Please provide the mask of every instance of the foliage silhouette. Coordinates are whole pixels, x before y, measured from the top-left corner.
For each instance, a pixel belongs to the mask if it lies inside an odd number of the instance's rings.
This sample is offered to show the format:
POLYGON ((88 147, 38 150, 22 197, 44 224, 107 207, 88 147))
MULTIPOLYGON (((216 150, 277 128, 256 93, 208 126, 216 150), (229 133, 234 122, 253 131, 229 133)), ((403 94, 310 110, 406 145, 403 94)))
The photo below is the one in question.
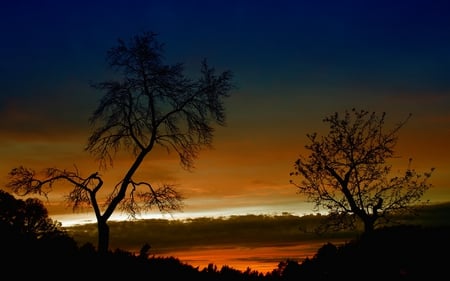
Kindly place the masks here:
POLYGON ((73 238, 69 237, 59 222, 51 220, 48 215, 48 211, 40 200, 36 198, 28 198, 25 200, 17 199, 6 191, 0 190, 0 231, 2 234, 0 242, 0 248, 2 264, 2 273, 8 275, 4 272, 12 269, 17 270, 18 266, 24 266, 28 270, 41 270, 44 262, 51 262, 58 259, 63 256, 76 254, 77 244, 73 238), (41 258, 45 255, 46 259, 41 258))
POLYGON ((64 235, 65 231, 62 227, 60 222, 55 221, 50 218, 46 209, 42 201, 36 198, 28 198, 25 200, 17 199, 12 195, 4 190, 0 190, 0 225, 3 235, 9 233, 15 237, 22 236, 37 239, 43 239, 47 237, 55 237, 60 235, 64 235))
MULTIPOLYGON (((92 244, 85 244, 79 247, 62 231, 57 235, 24 235, 2 236, 0 256, 2 263, 0 275, 10 278, 33 279, 59 280, 69 273, 73 279, 90 277, 95 278, 142 278, 146 276, 156 279, 180 279, 205 281, 209 280, 276 281, 305 280, 425 280, 444 279, 448 274, 447 256, 450 250, 450 228, 447 223, 445 226, 424 227, 417 225, 379 228, 369 233, 365 233, 347 243, 338 246, 326 242, 312 258, 308 258, 300 262, 295 260, 280 261, 278 268, 264 274, 249 268, 243 271, 224 265, 220 268, 212 263, 202 269, 196 268, 173 257, 162 257, 150 256, 150 246, 143 245, 140 253, 136 254, 120 249, 100 254, 92 244), (23 270, 16 269, 23 266, 23 270)), ((30 209, 23 208, 24 201, 15 198, 4 191, 0 192, 1 227, 3 232, 13 222, 16 235, 21 233, 20 229, 25 229, 26 220, 8 220, 10 214, 29 213, 30 209)))
POLYGON ((292 179, 289 181, 296 186, 300 194, 306 195, 308 200, 314 203, 317 209, 322 207, 329 211, 329 219, 320 231, 325 231, 329 229, 355 228, 358 222, 362 222, 366 233, 372 231, 377 225, 390 221, 396 215, 413 210, 411 206, 419 202, 425 191, 432 187, 427 181, 435 168, 422 174, 415 171, 411 166, 411 158, 408 167, 403 174, 396 176, 391 176, 391 165, 386 161, 396 156, 394 150, 398 137, 398 132, 409 119, 399 123, 393 129, 385 130, 385 113, 379 114, 362 110, 346 110, 342 116, 338 112, 326 117, 323 121, 329 125, 328 135, 320 136, 316 133, 308 134, 309 144, 304 147, 311 152, 307 157, 301 155, 295 162, 294 171, 290 173, 291 177, 300 177, 300 183, 292 179))
MULTIPOLYGON (((450 233, 450 227, 427 227, 404 225, 380 228, 368 233, 364 233, 360 237, 340 246, 335 246, 329 243, 322 246, 313 258, 305 260, 300 264, 289 264, 292 268, 288 271, 295 271, 297 280, 312 278, 322 280, 334 280, 338 279, 355 280, 435 280, 448 277, 446 256, 450 249, 450 243, 447 237, 450 233)), ((285 272, 289 269, 285 267, 285 272)))
POLYGON ((95 156, 101 171, 107 169, 120 151, 130 152, 134 159, 129 168, 115 185, 111 185, 111 190, 104 206, 100 206, 100 200, 96 197, 105 185, 99 172, 95 172, 88 176, 82 176, 78 169, 72 171, 55 168, 47 168, 41 176, 31 169, 23 167, 14 168, 9 172, 10 180, 7 186, 20 196, 34 193, 46 195, 58 181, 68 181, 74 188, 68 195, 67 199, 75 209, 81 206, 91 206, 96 216, 98 232, 98 251, 105 253, 109 250, 109 231, 108 220, 118 207, 125 211, 133 218, 139 213, 156 206, 161 212, 170 212, 182 209, 183 196, 171 184, 164 184, 160 187, 153 186, 147 179, 138 179, 136 173, 150 152, 157 146, 163 147, 168 151, 174 151, 178 154, 181 166, 188 170, 193 169, 193 162, 203 148, 209 148, 213 142, 214 124, 224 126, 226 119, 224 101, 230 95, 232 74, 229 70, 216 75, 214 68, 209 67, 205 59, 202 63, 198 80, 185 77, 183 64, 167 65, 163 63, 163 45, 158 42, 156 33, 145 32, 125 41, 119 38, 117 46, 110 49, 107 54, 109 66, 118 72, 118 77, 112 80, 91 85, 105 94, 89 120, 93 128, 85 150, 95 156))

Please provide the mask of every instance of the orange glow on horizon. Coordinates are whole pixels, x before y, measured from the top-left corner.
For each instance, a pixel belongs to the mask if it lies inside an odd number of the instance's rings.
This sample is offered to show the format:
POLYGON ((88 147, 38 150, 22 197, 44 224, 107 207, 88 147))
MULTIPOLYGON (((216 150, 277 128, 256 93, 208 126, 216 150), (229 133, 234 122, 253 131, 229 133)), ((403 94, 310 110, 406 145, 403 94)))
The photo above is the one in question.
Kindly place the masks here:
MULTIPOLYGON (((155 256, 168 257, 172 256, 177 258, 181 261, 196 267, 198 266, 200 270, 208 267, 209 263, 215 265, 219 271, 222 266, 227 266, 241 271, 245 271, 249 268, 254 271, 265 274, 272 271, 277 268, 279 263, 288 259, 300 262, 307 258, 312 258, 317 252, 317 250, 326 242, 314 242, 308 241, 299 244, 277 245, 261 247, 243 246, 223 246, 223 245, 165 252, 161 253, 156 253, 155 256)), ((328 241, 336 245, 346 242, 341 240, 328 241)))

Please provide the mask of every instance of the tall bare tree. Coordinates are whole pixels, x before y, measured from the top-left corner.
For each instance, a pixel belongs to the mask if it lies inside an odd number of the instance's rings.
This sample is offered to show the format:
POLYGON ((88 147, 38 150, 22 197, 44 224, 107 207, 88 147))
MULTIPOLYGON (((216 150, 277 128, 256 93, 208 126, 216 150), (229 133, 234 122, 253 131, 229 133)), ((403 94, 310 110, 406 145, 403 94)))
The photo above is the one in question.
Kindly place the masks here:
POLYGON ((92 207, 96 217, 98 228, 98 252, 105 252, 109 251, 109 227, 107 222, 118 206, 133 216, 156 205, 163 213, 182 209, 183 196, 172 185, 166 184, 157 188, 148 181, 135 180, 136 173, 148 154, 157 146, 176 152, 179 157, 181 166, 188 170, 193 168, 193 162, 203 148, 209 148, 212 143, 215 123, 223 127, 226 121, 224 98, 229 97, 233 86, 231 82, 232 74, 229 70, 216 75, 214 68, 209 67, 206 60, 202 61, 199 78, 190 80, 184 73, 184 65, 180 63, 169 65, 163 63, 163 44, 159 43, 155 33, 147 32, 135 36, 126 41, 119 39, 118 44, 107 52, 107 59, 111 68, 117 71, 119 75, 112 80, 91 85, 105 94, 89 120, 93 130, 84 149, 95 156, 101 170, 108 169, 119 151, 131 152, 134 160, 119 182, 111 186, 111 192, 104 205, 100 206, 97 194, 104 187, 101 175, 97 171, 88 176, 82 176, 78 170, 71 171, 48 167, 41 176, 29 168, 21 167, 11 169, 9 186, 15 192, 23 195, 34 193, 44 194, 50 191, 58 180, 68 181, 74 188, 66 197, 75 209, 85 204, 92 207))
POLYGON ((329 131, 327 135, 319 137, 317 133, 307 134, 310 143, 304 146, 311 153, 306 157, 301 155, 295 162, 294 171, 290 173, 291 177, 300 177, 299 181, 290 180, 297 187, 300 194, 306 195, 308 201, 312 202, 316 208, 322 207, 329 211, 329 219, 325 225, 326 229, 332 228, 339 229, 356 226, 357 220, 363 223, 365 232, 371 232, 379 223, 391 221, 394 215, 413 210, 412 206, 420 201, 425 191, 432 187, 427 182, 434 169, 422 174, 415 171, 411 166, 411 158, 407 170, 396 176, 391 173, 392 165, 388 163, 389 159, 396 157, 394 149, 398 139, 398 133, 410 117, 388 130, 384 129, 386 113, 379 114, 363 110, 352 109, 347 111, 342 115, 335 113, 327 117, 323 121, 329 124, 329 131))

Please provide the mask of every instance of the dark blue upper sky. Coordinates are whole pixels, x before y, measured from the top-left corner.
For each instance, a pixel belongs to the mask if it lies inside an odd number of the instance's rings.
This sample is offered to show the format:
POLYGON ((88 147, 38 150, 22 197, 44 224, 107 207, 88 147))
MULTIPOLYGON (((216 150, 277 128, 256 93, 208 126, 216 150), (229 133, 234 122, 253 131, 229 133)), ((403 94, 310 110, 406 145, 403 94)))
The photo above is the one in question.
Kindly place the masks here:
POLYGON ((26 85, 39 84, 42 89, 39 94, 70 79, 80 82, 100 79, 105 69, 104 56, 107 49, 113 46, 117 38, 126 38, 142 31, 153 31, 160 34, 160 40, 165 43, 168 61, 179 61, 195 65, 203 57, 209 58, 212 64, 233 70, 240 85, 256 84, 264 88, 261 81, 268 83, 323 85, 343 87, 356 83, 385 90, 392 88, 419 91, 430 89, 437 91, 449 91, 448 75, 450 71, 450 2, 446 1, 8 1, 1 4, 0 21, 2 40, 0 56, 1 64, 2 101, 9 95, 31 95, 34 90, 28 89, 26 85))

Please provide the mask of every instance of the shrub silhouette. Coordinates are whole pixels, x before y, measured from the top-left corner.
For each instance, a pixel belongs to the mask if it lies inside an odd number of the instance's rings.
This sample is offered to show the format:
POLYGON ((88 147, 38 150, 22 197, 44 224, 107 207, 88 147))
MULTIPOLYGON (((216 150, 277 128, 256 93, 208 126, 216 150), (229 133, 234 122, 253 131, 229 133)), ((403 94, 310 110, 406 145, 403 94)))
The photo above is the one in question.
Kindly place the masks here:
MULTIPOLYGON (((344 279, 349 280, 428 280, 446 275, 448 259, 444 258, 450 249, 449 235, 450 227, 430 227, 410 226, 387 227, 382 228, 370 233, 363 234, 358 238, 338 247, 328 243, 322 246, 313 258, 304 260, 297 268, 291 263, 286 266, 283 273, 292 271, 294 267, 300 280, 311 278, 318 280, 344 279)), ((291 276, 292 274, 281 274, 291 276)))
POLYGON ((0 230, 3 234, 0 243, 0 257, 2 261, 0 275, 10 278, 59 280, 67 275, 74 279, 91 278, 113 279, 124 278, 128 279, 141 278, 174 280, 195 280, 200 281, 215 280, 230 281, 234 280, 251 281, 330 280, 425 280, 436 279, 447 275, 448 261, 447 256, 450 249, 450 226, 428 227, 407 225, 381 228, 369 233, 365 233, 353 240, 340 246, 336 246, 331 243, 325 243, 312 258, 308 258, 300 263, 294 260, 280 261, 279 266, 270 273, 262 274, 249 268, 244 272, 225 265, 219 270, 213 263, 202 269, 196 268, 173 257, 159 257, 151 256, 151 249, 148 244, 143 245, 138 255, 118 248, 105 254, 97 251, 94 245, 87 243, 79 247, 75 241, 64 232, 51 232, 52 235, 23 235, 21 223, 26 220, 16 220, 15 215, 26 209, 21 208, 23 201, 17 200, 9 194, 0 190, 0 230))

